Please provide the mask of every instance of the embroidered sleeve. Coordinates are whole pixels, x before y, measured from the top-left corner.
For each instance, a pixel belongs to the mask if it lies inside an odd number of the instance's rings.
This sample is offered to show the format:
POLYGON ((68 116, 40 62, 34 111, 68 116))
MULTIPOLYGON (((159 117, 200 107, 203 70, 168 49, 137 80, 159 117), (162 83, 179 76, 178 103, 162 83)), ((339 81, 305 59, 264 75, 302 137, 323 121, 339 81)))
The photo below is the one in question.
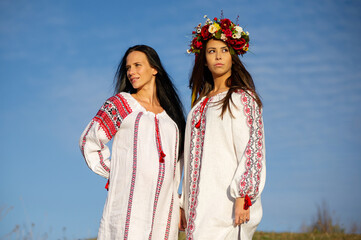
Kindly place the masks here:
POLYGON ((264 130, 262 112, 253 98, 253 97, 243 91, 240 94, 242 104, 237 104, 238 109, 232 124, 234 144, 238 161, 238 166, 231 184, 231 194, 234 198, 241 197, 246 197, 247 194, 253 202, 262 192, 265 182, 265 161, 264 130))
POLYGON ((123 120, 131 111, 130 107, 124 97, 120 94, 119 94, 108 99, 100 109, 96 115, 88 125, 81 136, 79 144, 82 153, 89 168, 98 174, 106 178, 109 178, 110 166, 110 151, 108 146, 106 145, 116 133, 120 127, 123 120))
POLYGON ((100 126, 106 134, 108 139, 111 140, 116 133, 120 126, 123 120, 131 111, 131 110, 125 98, 120 94, 112 97, 107 100, 101 108, 93 119, 94 121, 98 122, 100 126))

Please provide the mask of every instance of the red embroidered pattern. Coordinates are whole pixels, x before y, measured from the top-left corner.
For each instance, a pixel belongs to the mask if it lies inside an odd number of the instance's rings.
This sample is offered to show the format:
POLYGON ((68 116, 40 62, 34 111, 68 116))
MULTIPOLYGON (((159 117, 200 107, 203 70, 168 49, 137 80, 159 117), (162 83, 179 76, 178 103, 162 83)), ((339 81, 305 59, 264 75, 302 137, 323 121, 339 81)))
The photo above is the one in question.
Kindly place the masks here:
POLYGON ((101 128, 103 129, 107 136, 109 140, 115 135, 121 124, 124 118, 132 112, 132 110, 124 97, 121 93, 109 98, 101 108, 93 119, 99 123, 101 128))
POLYGON ((137 147, 138 135, 139 123, 140 119, 143 114, 141 111, 137 116, 135 121, 134 130, 134 134, 133 153, 133 167, 132 178, 131 182, 130 193, 128 203, 127 213, 125 226, 124 235, 124 239, 128 239, 129 229, 131 214, 132 203, 134 191, 135 182, 136 178, 137 162, 137 147))
POLYGON ((175 177, 176 165, 178 158, 178 144, 179 138, 178 133, 179 135, 178 130, 176 127, 176 141, 175 145, 174 160, 174 165, 173 174, 173 178, 175 177))
MULTIPOLYGON (((166 232, 165 236, 165 240, 169 238, 170 224, 171 224, 172 216, 173 206, 174 200, 174 196, 172 193, 172 198, 170 206, 169 211, 167 222, 166 232)), ((176 129, 176 139, 175 148, 174 159, 173 180, 175 176, 175 175, 177 159, 178 159, 178 129, 176 129)))
MULTIPOLYGON (((100 149, 99 151, 98 149, 99 160, 100 158, 100 163, 104 169, 108 172, 110 172, 110 170, 106 164, 104 162, 103 156, 100 149)), ((104 148, 104 144, 101 142, 100 141, 101 147, 102 150, 104 148)))
POLYGON ((169 233, 171 222, 172 214, 173 206, 174 198, 174 194, 172 194, 172 197, 170 207, 167 221, 167 225, 165 235, 165 240, 167 240, 169 237, 169 233))
POLYGON ((152 222, 151 227, 151 231, 149 235, 149 240, 153 239, 152 238, 152 234, 155 216, 156 211, 159 197, 161 189, 164 179, 165 172, 165 168, 164 159, 165 155, 163 152, 162 148, 160 135, 159 130, 159 120, 155 117, 156 140, 158 153, 159 155, 159 170, 157 184, 154 202, 153 209, 152 222))
POLYGON ((197 199, 199 191, 199 183, 201 167, 201 163, 203 150, 203 146, 206 124, 206 114, 202 114, 207 110, 208 106, 207 103, 209 99, 205 98, 203 102, 195 109, 193 113, 191 122, 192 126, 191 138, 189 172, 190 190, 188 198, 189 204, 188 210, 189 212, 189 216, 187 226, 187 240, 193 240, 193 234, 195 227, 196 211, 197 203, 197 199))
MULTIPOLYGON (((90 130, 94 124, 94 121, 92 121, 87 130, 82 140, 82 144, 81 151, 84 158, 85 158, 84 148, 86 143, 86 138, 90 130)), ((100 163, 104 169, 108 172, 110 172, 110 170, 106 164, 104 162, 103 156, 101 152, 101 150, 96 151, 98 152, 99 160, 100 158, 100 163)), ((101 142, 100 141, 101 147, 102 150, 104 147, 103 143, 101 142)))
POLYGON ((260 177, 260 173, 262 169, 263 149, 263 126, 261 109, 258 106, 254 100, 249 94, 242 90, 241 93, 241 101, 244 106, 244 113, 247 119, 247 124, 250 130, 250 137, 245 151, 246 161, 245 171, 241 178, 239 185, 239 190, 241 197, 245 197, 247 194, 252 199, 257 196, 259 191, 260 177))
POLYGON ((84 147, 86 143, 86 138, 88 134, 94 123, 93 121, 92 121, 89 126, 85 134, 84 135, 83 140, 82 138, 82 142, 81 151, 83 156, 85 159, 84 147))
POLYGON ((101 152, 101 150, 96 151, 98 152, 98 157, 99 155, 100 162, 103 168, 108 172, 110 172, 110 170, 106 165, 104 162, 103 156, 101 152))

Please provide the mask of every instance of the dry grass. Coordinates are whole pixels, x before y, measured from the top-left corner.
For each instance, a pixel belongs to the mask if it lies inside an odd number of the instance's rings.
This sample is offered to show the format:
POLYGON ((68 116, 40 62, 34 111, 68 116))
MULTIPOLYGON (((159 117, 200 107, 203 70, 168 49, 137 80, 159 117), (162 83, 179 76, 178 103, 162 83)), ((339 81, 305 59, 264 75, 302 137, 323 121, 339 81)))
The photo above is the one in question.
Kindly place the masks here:
MULTIPOLYGON (((359 234, 352 234, 336 233, 332 234, 324 233, 286 233, 264 232, 256 232, 253 238, 253 240, 361 240, 361 235, 359 234)), ((185 240, 186 238, 184 233, 180 231, 178 240, 185 240)), ((96 238, 92 239, 88 239, 91 240, 96 240, 96 238)))
POLYGON ((334 233, 286 233, 264 232, 256 232, 253 238, 253 240, 361 240, 361 236, 360 234, 356 234, 334 233))
MULTIPOLYGON (((361 235, 357 234, 352 234, 336 233, 332 234, 322 233, 286 233, 264 232, 256 232, 253 238, 253 240, 361 240, 361 235)), ((184 233, 180 233, 179 236, 178 240, 184 240, 186 239, 184 233)))

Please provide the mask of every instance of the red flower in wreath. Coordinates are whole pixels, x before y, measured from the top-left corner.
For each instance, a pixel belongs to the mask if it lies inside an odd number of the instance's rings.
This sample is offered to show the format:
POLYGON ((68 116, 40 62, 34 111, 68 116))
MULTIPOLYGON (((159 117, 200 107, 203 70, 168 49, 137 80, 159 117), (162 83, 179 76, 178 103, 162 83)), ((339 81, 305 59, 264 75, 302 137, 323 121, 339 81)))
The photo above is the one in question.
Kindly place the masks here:
POLYGON ((192 46, 193 44, 194 48, 199 49, 202 47, 202 42, 197 40, 197 38, 194 38, 192 42, 192 46))
POLYGON ((232 37, 232 31, 229 29, 227 29, 223 31, 227 38, 228 39, 232 37))
POLYGON ((220 22, 221 24, 221 28, 225 29, 229 29, 229 27, 230 27, 232 23, 229 19, 225 18, 223 20, 222 18, 220 22))
POLYGON ((206 25, 202 27, 201 31, 201 35, 203 39, 204 40, 208 40, 211 36, 210 32, 209 31, 209 25, 206 25))
POLYGON ((241 38, 242 39, 228 39, 227 41, 230 46, 236 51, 238 52, 242 50, 243 50, 243 48, 246 43, 245 39, 241 38))

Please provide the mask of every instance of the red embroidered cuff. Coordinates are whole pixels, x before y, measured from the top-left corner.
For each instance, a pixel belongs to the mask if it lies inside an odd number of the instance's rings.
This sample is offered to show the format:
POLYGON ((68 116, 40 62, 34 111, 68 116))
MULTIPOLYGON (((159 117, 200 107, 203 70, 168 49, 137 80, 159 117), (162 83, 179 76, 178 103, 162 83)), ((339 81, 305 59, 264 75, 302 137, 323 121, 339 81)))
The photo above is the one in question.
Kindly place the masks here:
POLYGON ((252 203, 251 200, 247 194, 245 197, 244 206, 244 210, 247 210, 251 205, 252 207, 252 203))

